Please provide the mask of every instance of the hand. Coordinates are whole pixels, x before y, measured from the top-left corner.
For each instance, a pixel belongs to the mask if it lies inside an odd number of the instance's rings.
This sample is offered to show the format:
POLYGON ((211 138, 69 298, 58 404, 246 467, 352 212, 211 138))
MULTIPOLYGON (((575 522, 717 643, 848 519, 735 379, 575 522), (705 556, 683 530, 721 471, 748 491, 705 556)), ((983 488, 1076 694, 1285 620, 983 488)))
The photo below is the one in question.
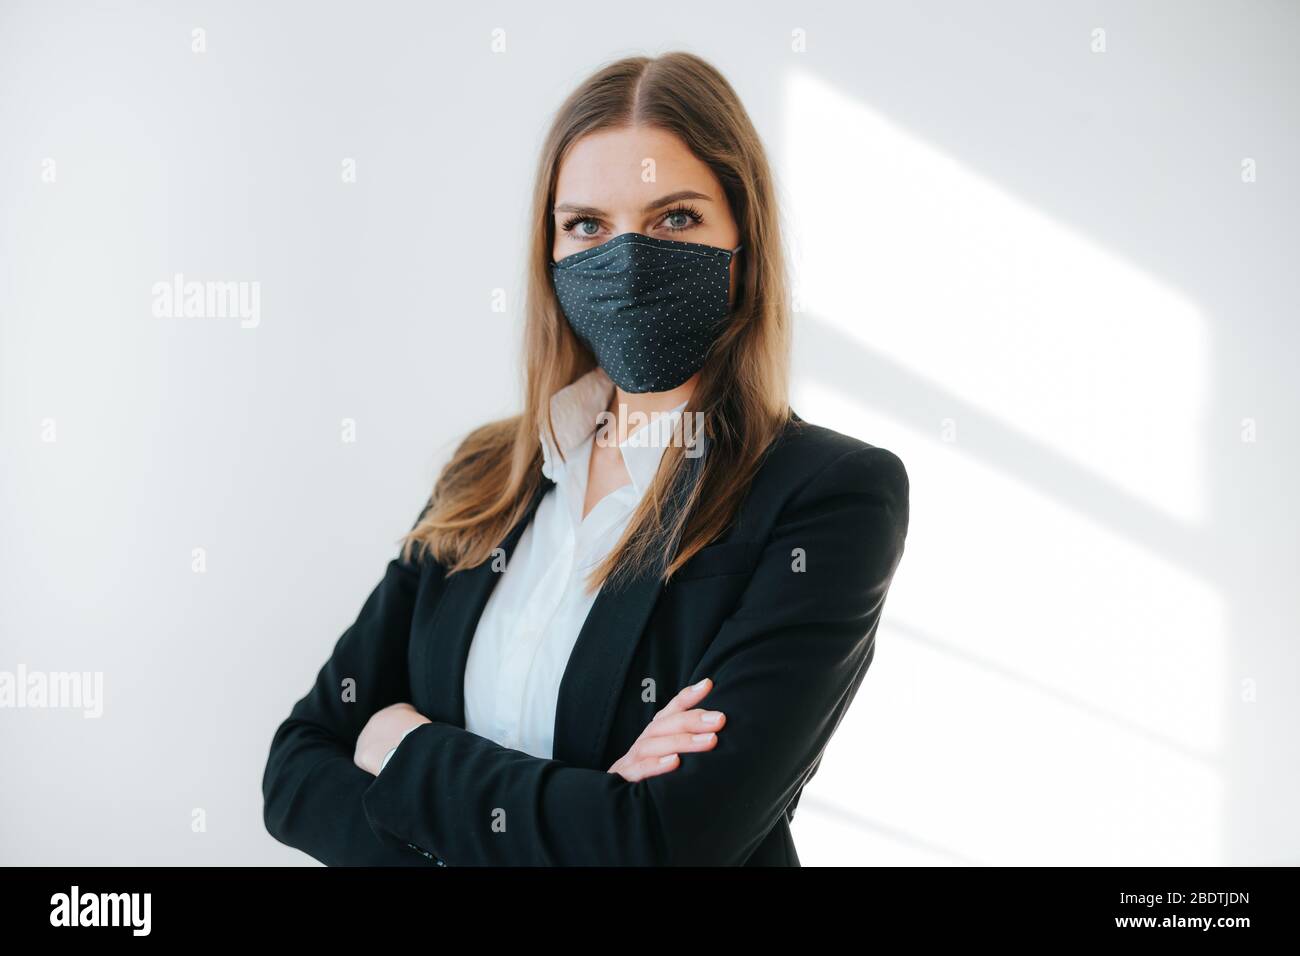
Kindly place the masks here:
POLYGON ((689 686, 678 693, 663 709, 658 712, 626 754, 606 772, 619 774, 630 782, 672 771, 680 765, 678 753, 710 750, 717 744, 717 732, 725 724, 725 715, 718 711, 691 708, 706 696, 713 687, 712 680, 707 678, 697 684, 689 686))
POLYGON ((409 703, 397 703, 381 709, 370 717, 358 738, 354 755, 354 764, 374 775, 378 774, 384 755, 398 744, 406 730, 413 726, 432 722, 422 715, 409 703))

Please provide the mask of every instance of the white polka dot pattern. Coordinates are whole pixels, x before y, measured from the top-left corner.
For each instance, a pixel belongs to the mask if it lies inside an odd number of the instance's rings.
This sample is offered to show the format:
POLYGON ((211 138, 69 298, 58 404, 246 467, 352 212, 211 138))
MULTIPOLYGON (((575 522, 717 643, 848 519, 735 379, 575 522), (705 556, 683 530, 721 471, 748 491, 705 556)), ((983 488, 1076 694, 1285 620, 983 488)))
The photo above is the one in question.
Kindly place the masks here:
POLYGON ((682 384, 700 369, 729 312, 729 269, 732 256, 743 247, 728 250, 703 244, 658 238, 636 233, 623 233, 600 245, 563 258, 551 266, 554 287, 564 313, 575 333, 593 352, 599 365, 620 388, 629 393, 668 391, 682 384))

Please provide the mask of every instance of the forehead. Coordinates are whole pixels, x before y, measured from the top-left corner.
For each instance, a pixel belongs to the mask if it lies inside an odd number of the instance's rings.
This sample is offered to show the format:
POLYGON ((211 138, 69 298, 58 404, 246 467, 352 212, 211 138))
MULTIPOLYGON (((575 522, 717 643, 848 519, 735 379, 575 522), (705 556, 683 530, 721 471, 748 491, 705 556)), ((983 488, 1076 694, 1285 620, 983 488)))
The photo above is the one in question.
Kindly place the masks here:
POLYGON ((625 206, 636 206, 661 194, 679 189, 692 188, 716 197, 720 187, 711 170, 690 152, 683 141, 675 133, 652 127, 623 127, 589 133, 576 141, 561 162, 557 177, 556 202, 580 203, 610 210, 625 206))

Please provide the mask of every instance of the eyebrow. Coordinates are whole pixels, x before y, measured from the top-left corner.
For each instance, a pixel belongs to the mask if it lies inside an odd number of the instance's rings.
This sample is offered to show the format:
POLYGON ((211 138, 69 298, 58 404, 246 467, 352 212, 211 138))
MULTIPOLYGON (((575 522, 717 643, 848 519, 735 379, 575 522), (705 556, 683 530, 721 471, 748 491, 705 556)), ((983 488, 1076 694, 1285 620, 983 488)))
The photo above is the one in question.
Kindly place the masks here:
MULTIPOLYGON (((661 197, 646 204, 641 211, 646 214, 668 205, 685 200, 692 199, 707 201, 712 201, 712 197, 692 190, 682 190, 661 197)), ((570 212, 586 216, 599 217, 607 214, 599 208, 569 203, 561 203, 553 207, 553 213, 570 212)))

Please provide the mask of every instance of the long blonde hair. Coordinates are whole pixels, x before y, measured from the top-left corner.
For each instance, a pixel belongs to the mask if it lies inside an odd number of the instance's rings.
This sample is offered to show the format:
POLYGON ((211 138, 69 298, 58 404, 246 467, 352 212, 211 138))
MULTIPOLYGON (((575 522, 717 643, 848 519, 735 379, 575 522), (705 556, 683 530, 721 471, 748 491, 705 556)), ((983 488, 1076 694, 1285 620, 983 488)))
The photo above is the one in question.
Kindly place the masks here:
POLYGON ((403 555, 428 553, 450 574, 482 564, 527 511, 542 482, 541 426, 554 436, 550 415, 550 396, 596 366, 594 356, 575 336, 562 312, 551 283, 554 191, 560 164, 571 144, 592 131, 635 125, 657 127, 676 134, 717 177, 729 202, 744 249, 735 304, 726 326, 709 353, 686 412, 703 412, 704 453, 689 458, 678 440, 666 447, 655 479, 635 511, 619 544, 591 574, 592 585, 651 569, 665 579, 728 528, 768 448, 789 421, 788 386, 790 327, 785 271, 772 178, 763 146, 734 89, 714 67, 695 55, 675 51, 655 58, 632 56, 604 66, 579 86, 558 110, 545 142, 534 185, 525 331, 525 406, 522 414, 477 428, 464 440, 438 478, 424 515, 404 540, 403 555))

